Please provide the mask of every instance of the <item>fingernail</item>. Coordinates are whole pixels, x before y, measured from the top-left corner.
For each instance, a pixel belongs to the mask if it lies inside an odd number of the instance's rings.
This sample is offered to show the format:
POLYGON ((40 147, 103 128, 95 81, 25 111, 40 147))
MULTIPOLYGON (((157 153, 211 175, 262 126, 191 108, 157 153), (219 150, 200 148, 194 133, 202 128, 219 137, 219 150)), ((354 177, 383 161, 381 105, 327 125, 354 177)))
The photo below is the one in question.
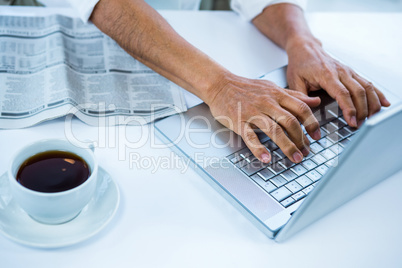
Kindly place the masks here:
POLYGON ((385 106, 389 106, 392 104, 386 99, 383 100, 385 106))
POLYGON ((301 151, 304 156, 307 156, 310 152, 308 148, 304 147, 301 151))
POLYGON ((303 157, 299 152, 297 152, 293 154, 293 157, 294 161, 298 163, 302 161, 303 157))
POLYGON ((313 133, 313 137, 311 137, 315 140, 319 140, 321 137, 321 132, 319 128, 313 133))
POLYGON ((351 126, 353 127, 357 127, 357 121, 356 116, 352 116, 350 120, 351 122, 351 126))
POLYGON ((270 161, 270 155, 265 153, 261 155, 261 158, 264 163, 269 163, 270 161))

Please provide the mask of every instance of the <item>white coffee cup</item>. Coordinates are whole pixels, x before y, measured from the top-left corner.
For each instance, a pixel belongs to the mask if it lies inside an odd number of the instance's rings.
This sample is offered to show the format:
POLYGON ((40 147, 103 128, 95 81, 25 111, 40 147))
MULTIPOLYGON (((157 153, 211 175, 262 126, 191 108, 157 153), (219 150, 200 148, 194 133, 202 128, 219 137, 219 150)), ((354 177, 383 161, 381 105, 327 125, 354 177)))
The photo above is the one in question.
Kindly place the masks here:
POLYGON ((19 205, 30 217, 39 222, 47 224, 59 224, 67 222, 75 218, 89 202, 93 196, 95 191, 98 172, 98 164, 93 152, 93 148, 78 148, 66 140, 52 139, 35 142, 21 149, 11 160, 8 170, 8 174, 12 196, 19 205), (39 153, 49 151, 56 151, 69 152, 78 155, 88 164, 90 171, 90 176, 86 181, 74 188, 64 191, 51 193, 41 192, 29 189, 19 183, 16 178, 18 171, 25 160, 39 153))

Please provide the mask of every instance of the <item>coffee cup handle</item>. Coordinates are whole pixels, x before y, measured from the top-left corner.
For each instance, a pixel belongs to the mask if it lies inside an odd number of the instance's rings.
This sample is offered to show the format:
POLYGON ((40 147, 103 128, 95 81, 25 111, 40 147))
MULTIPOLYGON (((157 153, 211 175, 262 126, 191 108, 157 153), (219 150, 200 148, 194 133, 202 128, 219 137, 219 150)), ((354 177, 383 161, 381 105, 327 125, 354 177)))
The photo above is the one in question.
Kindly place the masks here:
POLYGON ((96 143, 94 141, 88 140, 83 141, 86 143, 88 149, 90 149, 93 153, 95 150, 96 143))

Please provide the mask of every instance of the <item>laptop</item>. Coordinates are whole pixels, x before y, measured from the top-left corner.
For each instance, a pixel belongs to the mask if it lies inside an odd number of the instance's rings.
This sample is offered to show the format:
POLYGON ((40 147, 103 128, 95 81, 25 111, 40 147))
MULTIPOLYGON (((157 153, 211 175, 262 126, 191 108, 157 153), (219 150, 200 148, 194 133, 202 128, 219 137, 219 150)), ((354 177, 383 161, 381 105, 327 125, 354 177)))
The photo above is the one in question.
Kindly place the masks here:
MULTIPOLYGON (((207 105, 203 103, 190 109, 186 113, 174 115, 160 120, 154 123, 156 133, 161 141, 182 157, 189 159, 194 169, 212 186, 236 207, 263 232, 269 237, 279 242, 284 241, 325 215, 395 173, 402 168, 402 161, 399 156, 402 146, 400 135, 402 131, 402 104, 398 104, 399 99, 383 89, 383 91, 392 103, 391 107, 383 110, 366 121, 359 130, 347 126, 337 103, 322 90, 313 93, 321 98, 321 105, 312 110, 320 124, 322 137, 318 142, 307 135, 311 143, 311 153, 298 164, 292 163, 269 137, 262 133, 257 133, 261 141, 272 153, 272 161, 268 164, 262 163, 255 158, 239 136, 223 126, 213 118, 207 105)), ((287 87, 286 66, 260 77, 274 82, 282 87, 287 87)))

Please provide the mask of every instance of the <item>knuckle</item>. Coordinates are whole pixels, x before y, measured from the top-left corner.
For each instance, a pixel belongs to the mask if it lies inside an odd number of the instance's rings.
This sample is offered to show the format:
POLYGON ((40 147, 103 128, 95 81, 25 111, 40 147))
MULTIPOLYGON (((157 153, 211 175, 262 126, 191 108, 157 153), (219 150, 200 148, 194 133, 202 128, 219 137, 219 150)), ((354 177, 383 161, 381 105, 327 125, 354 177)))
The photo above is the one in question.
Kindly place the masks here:
POLYGON ((337 69, 338 73, 342 74, 343 75, 347 75, 352 76, 353 74, 353 73, 352 69, 347 66, 342 65, 344 64, 337 63, 337 69))
POLYGON ((297 119, 293 116, 289 116, 291 115, 287 116, 284 116, 280 118, 279 117, 278 123, 283 126, 283 127, 287 129, 291 128, 292 129, 298 126, 299 124, 297 119))
POLYGON ((251 142, 255 141, 255 134, 251 131, 245 131, 243 134, 244 141, 245 139, 247 142, 251 142))
POLYGON ((259 146, 260 148, 259 140, 255 137, 254 133, 250 132, 245 132, 243 136, 243 140, 244 140, 248 148, 254 153, 258 152, 259 146))
POLYGON ((374 86, 372 82, 366 82, 365 88, 368 89, 374 89, 374 86))
POLYGON ((268 134, 271 139, 276 140, 283 134, 283 131, 281 127, 276 124, 270 124, 267 129, 268 134))
POLYGON ((356 97, 361 98, 366 98, 366 92, 362 87, 361 89, 360 87, 356 89, 355 93, 356 97))
POLYGON ((328 78, 332 78, 334 75, 333 69, 329 66, 328 65, 324 65, 322 69, 322 73, 324 77, 328 78))
POLYGON ((265 96, 261 96, 259 99, 259 101, 258 101, 260 106, 266 106, 266 105, 271 103, 272 99, 268 96, 264 95, 265 96))
POLYGON ((373 83, 369 81, 364 80, 360 82, 362 83, 361 84, 363 87, 364 88, 367 90, 374 90, 375 87, 374 87, 373 83))
POLYGON ((373 105, 371 109, 373 113, 376 113, 380 111, 381 109, 381 105, 378 103, 377 103, 373 105))
POLYGON ((297 110, 300 112, 298 113, 305 114, 310 114, 311 112, 310 108, 309 107, 306 103, 302 102, 299 102, 297 110))
POLYGON ((351 96, 349 92, 349 91, 344 88, 341 88, 341 86, 338 90, 337 95, 338 97, 343 98, 350 98, 351 96))

